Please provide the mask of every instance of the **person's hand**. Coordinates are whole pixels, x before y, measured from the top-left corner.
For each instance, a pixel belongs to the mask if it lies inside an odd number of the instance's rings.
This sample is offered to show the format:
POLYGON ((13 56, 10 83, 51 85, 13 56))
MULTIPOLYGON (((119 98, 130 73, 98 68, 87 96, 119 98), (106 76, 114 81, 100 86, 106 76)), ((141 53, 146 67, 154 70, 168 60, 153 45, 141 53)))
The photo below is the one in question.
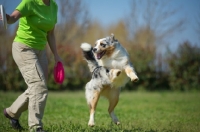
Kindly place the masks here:
POLYGON ((57 55, 54 56, 55 62, 55 63, 60 62, 58 61, 62 62, 61 58, 57 55))

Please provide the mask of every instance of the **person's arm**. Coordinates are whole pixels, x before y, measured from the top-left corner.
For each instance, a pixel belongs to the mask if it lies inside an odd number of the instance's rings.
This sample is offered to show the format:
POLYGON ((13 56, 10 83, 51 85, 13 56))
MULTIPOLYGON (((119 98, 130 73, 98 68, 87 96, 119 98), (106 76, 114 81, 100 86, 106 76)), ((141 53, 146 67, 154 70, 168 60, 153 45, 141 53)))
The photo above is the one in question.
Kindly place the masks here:
POLYGON ((54 28, 52 30, 47 33, 47 40, 50 48, 54 56, 55 61, 57 64, 58 61, 62 61, 61 60, 57 52, 56 41, 55 42, 54 28))
MULTIPOLYGON (((6 14, 7 23, 9 24, 13 24, 14 23, 21 17, 21 13, 17 10, 13 11, 14 12, 10 15, 6 14)), ((2 16, 0 13, 0 20, 2 20, 2 16)))
POLYGON ((21 16, 20 12, 18 10, 16 10, 14 11, 13 12, 11 15, 6 14, 7 22, 8 24, 12 24, 16 22, 21 16))

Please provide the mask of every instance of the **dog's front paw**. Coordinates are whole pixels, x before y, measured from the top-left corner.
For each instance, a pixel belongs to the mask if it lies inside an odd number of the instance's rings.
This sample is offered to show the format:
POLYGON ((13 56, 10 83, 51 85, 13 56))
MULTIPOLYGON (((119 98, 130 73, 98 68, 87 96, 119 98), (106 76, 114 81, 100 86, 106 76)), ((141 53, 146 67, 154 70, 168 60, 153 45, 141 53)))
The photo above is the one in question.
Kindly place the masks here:
POLYGON ((135 82, 139 81, 139 79, 135 73, 130 73, 130 75, 131 81, 135 82))

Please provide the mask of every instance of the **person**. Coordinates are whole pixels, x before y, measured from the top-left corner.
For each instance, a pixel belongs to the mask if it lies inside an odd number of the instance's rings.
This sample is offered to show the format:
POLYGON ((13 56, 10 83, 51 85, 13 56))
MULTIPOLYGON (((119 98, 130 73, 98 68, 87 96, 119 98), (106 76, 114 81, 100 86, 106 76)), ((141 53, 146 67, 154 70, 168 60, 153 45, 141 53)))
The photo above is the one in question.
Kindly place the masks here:
POLYGON ((13 103, 10 107, 4 109, 4 115, 9 119, 11 124, 14 129, 22 129, 22 128, 19 122, 19 119, 22 113, 26 110, 28 110, 28 123, 30 131, 43 132, 43 127, 42 120, 45 108, 48 92, 47 86, 48 62, 46 52, 46 44, 48 44, 54 56, 55 62, 62 61, 57 52, 54 31, 55 24, 57 23, 57 14, 58 8, 56 2, 53 0, 22 0, 16 8, 11 15, 6 14, 7 23, 12 24, 16 22, 19 18, 19 26, 16 33, 12 46, 12 53, 14 60, 18 67, 28 87, 13 103))

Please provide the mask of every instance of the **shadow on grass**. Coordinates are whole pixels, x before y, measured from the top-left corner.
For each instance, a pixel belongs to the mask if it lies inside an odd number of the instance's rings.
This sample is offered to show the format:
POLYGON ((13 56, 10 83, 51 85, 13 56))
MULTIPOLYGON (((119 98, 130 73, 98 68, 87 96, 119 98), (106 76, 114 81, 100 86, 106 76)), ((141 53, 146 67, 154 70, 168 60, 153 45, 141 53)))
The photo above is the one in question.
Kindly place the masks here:
MULTIPOLYGON (((143 128, 131 126, 132 127, 128 126, 130 128, 124 128, 127 126, 120 125, 118 126, 112 123, 107 125, 103 124, 104 125, 98 126, 90 127, 86 125, 74 123, 72 122, 68 122, 60 124, 54 122, 51 124, 47 124, 49 125, 44 128, 47 132, 180 132, 176 130, 177 131, 167 129, 159 130, 160 131, 152 129, 148 130, 147 130, 143 128)), ((3 132, 17 132, 16 130, 15 130, 10 126, 9 122, 5 122, 4 124, 3 122, 3 126, 0 126, 0 131, 3 132)), ((25 130, 18 131, 18 132, 28 132, 28 127, 26 128, 23 129, 25 130)))

